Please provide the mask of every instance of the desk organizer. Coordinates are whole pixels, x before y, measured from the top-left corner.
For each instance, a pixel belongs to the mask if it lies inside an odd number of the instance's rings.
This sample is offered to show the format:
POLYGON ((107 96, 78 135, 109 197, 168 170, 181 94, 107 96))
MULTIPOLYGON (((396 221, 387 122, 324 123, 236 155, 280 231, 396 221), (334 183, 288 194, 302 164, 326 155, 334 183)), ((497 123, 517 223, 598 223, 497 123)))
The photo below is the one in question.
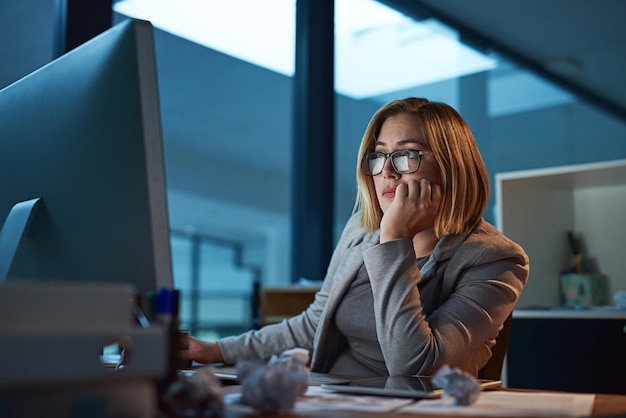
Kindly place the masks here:
POLYGON ((604 298, 605 290, 601 275, 597 273, 567 273, 561 275, 560 280, 562 303, 567 306, 595 306, 604 304, 604 298))

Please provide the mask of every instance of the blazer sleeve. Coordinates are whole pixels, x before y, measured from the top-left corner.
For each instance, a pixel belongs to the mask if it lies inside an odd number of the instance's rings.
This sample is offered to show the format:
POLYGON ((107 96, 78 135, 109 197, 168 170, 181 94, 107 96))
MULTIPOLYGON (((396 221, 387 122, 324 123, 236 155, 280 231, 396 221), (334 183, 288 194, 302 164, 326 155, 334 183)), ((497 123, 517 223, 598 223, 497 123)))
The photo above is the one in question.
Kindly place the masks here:
POLYGON ((495 237, 494 242, 484 241, 463 243, 449 260, 443 262, 428 286, 423 286, 424 294, 419 291, 421 277, 410 240, 396 240, 375 246, 364 251, 364 259, 372 288, 378 337, 389 375, 433 374, 444 364, 463 369, 475 375, 491 356, 490 349, 507 316, 512 310, 520 295, 528 277, 528 259, 520 247, 513 243, 495 237), (449 288, 449 293, 440 295, 432 289, 439 291, 449 288), (440 297, 441 303, 433 302, 440 297))
POLYGON ((335 280, 335 273, 341 262, 345 249, 361 239, 364 233, 359 224, 359 219, 357 215, 353 215, 346 224, 339 241, 333 253, 324 279, 320 290, 316 293, 314 301, 305 311, 293 317, 284 320, 277 324, 268 325, 258 330, 252 330, 237 336, 228 337, 218 340, 221 349, 224 357, 225 363, 232 364, 241 359, 255 359, 266 361, 272 356, 292 348, 303 348, 313 352, 313 344, 319 323, 335 280))

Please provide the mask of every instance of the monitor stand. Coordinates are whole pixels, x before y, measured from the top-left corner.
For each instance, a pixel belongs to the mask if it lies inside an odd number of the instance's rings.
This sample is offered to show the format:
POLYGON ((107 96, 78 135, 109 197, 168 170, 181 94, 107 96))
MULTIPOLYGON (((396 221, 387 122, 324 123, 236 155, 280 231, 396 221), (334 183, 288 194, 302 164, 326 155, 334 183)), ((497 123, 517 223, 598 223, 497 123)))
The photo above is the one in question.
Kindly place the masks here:
POLYGON ((12 265, 22 240, 26 233, 31 220, 37 208, 42 200, 42 198, 36 198, 18 203, 13 206, 8 215, 0 232, 0 283, 6 281, 12 265))

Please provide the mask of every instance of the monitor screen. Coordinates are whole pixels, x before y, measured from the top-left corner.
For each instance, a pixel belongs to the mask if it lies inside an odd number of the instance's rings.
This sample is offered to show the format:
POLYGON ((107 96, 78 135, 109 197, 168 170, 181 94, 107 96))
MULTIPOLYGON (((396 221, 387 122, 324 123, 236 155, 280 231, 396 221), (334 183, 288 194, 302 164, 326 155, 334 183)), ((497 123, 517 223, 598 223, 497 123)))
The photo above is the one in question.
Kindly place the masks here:
POLYGON ((152 25, 147 21, 127 20, 0 91, 0 265, 0 280, 86 281, 91 282, 131 282, 141 294, 162 287, 172 287, 172 272, 158 90, 152 25), (27 207, 27 223, 18 211, 27 207))

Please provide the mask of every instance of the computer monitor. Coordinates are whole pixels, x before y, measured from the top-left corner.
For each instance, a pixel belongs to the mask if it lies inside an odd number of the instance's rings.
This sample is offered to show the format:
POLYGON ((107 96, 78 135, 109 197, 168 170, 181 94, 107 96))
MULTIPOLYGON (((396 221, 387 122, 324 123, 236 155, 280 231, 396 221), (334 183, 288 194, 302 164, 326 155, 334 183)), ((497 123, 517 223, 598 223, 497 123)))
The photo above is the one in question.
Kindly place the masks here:
POLYGON ((139 293, 172 286, 171 254, 155 55, 152 25, 147 21, 126 20, 0 91, 0 225, 4 225, 0 233, 0 280, 18 280, 106 282, 133 283, 139 293))

